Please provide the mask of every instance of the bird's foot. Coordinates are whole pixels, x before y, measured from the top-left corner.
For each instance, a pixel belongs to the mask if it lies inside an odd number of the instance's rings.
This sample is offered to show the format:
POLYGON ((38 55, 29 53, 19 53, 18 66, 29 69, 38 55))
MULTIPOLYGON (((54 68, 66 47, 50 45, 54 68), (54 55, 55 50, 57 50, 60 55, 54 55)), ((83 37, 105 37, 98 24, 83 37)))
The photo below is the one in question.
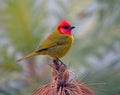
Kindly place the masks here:
POLYGON ((63 66, 67 67, 58 57, 57 59, 61 64, 59 65, 65 65, 63 66))
POLYGON ((61 60, 57 58, 58 59, 54 59, 53 62, 55 65, 56 66, 56 70, 58 70, 61 65, 64 65, 65 69, 67 67, 61 60), (60 61, 61 64, 59 64, 60 61))

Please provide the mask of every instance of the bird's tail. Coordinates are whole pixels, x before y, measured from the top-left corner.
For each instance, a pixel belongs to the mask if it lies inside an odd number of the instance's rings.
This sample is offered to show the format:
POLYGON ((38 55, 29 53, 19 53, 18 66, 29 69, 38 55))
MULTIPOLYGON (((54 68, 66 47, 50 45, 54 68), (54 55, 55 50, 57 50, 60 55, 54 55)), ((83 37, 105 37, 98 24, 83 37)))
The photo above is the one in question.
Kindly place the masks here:
POLYGON ((17 61, 18 62, 31 57, 37 55, 37 54, 38 53, 34 52, 32 53, 31 53, 15 61, 17 61))

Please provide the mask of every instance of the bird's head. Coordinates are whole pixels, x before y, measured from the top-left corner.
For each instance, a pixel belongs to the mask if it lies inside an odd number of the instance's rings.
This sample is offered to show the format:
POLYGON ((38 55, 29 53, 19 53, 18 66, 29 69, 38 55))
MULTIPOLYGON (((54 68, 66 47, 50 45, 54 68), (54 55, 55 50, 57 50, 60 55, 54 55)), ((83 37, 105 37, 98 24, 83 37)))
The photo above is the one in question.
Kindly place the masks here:
POLYGON ((61 34, 67 34, 71 35, 71 30, 75 28, 76 27, 69 25, 71 24, 66 21, 66 20, 62 20, 58 26, 57 28, 61 34))

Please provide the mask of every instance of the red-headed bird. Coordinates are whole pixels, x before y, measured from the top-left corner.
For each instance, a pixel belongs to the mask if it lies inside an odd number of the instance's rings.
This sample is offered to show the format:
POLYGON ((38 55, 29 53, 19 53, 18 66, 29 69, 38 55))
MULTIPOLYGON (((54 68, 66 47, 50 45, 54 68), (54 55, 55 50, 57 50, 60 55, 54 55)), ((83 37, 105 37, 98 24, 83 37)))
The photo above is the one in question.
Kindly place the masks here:
POLYGON ((74 39, 72 33, 71 33, 73 28, 75 28, 74 26, 70 26, 72 25, 65 20, 62 20, 55 30, 43 41, 35 51, 29 54, 28 55, 21 58, 16 61, 20 61, 36 55, 47 55, 55 59, 58 59, 64 57, 71 47, 73 43, 74 39))

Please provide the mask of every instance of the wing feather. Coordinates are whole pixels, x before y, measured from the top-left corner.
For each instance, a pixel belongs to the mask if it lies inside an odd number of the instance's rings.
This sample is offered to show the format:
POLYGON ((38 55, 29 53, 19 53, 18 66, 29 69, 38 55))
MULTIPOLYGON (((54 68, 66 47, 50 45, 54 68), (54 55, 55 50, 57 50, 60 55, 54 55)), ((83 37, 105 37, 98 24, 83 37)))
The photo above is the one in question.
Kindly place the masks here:
POLYGON ((51 36, 49 37, 41 43, 41 45, 37 48, 36 52, 39 52, 48 50, 54 47, 55 47, 67 44, 66 42, 68 41, 68 36, 66 35, 62 36, 64 35, 60 36, 51 36))

